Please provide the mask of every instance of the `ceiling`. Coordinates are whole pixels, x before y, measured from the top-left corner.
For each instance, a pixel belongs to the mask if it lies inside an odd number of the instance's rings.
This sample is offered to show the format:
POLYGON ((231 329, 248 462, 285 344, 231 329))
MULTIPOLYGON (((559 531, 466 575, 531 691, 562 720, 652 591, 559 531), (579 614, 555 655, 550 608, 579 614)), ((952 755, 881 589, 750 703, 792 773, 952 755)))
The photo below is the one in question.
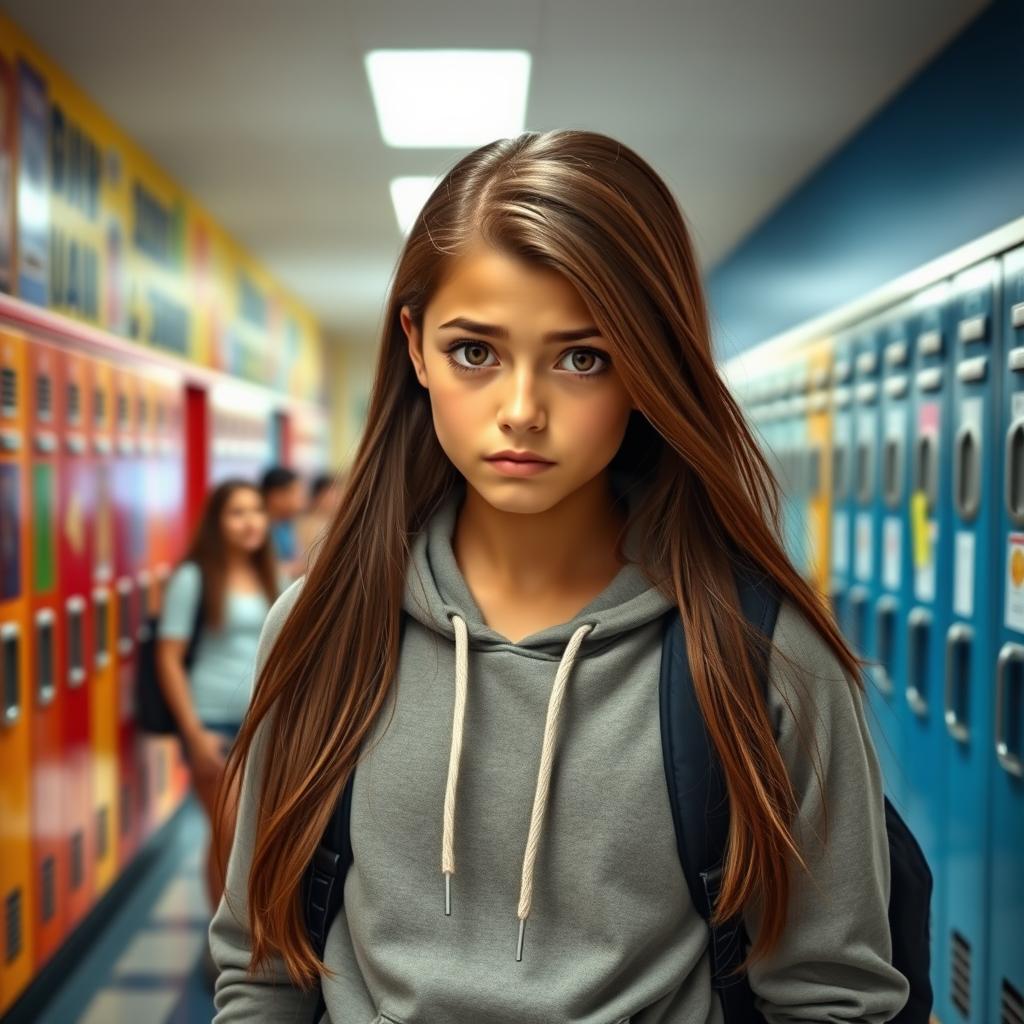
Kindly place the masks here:
POLYGON ((123 128, 310 307, 332 334, 354 343, 373 341, 387 285, 401 243, 387 187, 393 175, 440 173, 464 151, 388 149, 378 130, 361 57, 368 49, 420 47, 526 48, 534 55, 526 128, 584 127, 609 133, 635 148, 665 176, 688 216, 704 266, 716 263, 789 192, 987 5, 985 0, 534 0, 177 0, 163 3, 128 0, 0 0, 0 5, 123 128))

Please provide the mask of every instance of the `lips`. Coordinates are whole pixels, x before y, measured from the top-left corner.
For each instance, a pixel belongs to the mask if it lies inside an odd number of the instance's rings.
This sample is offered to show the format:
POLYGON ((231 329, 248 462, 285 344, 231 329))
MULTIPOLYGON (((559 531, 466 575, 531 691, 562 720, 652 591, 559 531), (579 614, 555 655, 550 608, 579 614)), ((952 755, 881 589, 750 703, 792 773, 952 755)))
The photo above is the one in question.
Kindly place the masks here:
POLYGON ((493 461, 524 463, 532 463, 536 464, 549 465, 553 464, 551 460, 548 460, 537 454, 529 451, 523 451, 519 452, 510 450, 506 450, 487 457, 487 461, 493 461))

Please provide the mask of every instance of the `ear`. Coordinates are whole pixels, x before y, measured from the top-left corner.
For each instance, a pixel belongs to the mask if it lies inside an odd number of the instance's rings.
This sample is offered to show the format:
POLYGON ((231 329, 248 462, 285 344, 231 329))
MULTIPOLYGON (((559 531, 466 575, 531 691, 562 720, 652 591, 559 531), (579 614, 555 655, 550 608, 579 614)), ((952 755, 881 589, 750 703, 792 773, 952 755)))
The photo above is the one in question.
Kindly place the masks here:
POLYGON ((418 380, 422 387, 427 388, 428 384, 422 342, 422 331, 414 322, 408 306, 402 306, 400 313, 400 322, 408 342, 408 353, 418 380))

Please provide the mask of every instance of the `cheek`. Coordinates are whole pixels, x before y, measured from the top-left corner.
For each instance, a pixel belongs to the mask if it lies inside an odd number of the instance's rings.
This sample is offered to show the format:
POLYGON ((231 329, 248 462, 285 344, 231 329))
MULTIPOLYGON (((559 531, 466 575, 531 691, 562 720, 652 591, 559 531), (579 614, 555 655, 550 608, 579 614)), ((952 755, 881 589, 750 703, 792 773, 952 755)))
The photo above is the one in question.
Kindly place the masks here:
POLYGON ((579 445, 579 450, 591 453, 595 461, 610 459, 618 449, 624 435, 629 420, 630 406, 629 400, 617 390, 593 395, 588 398, 568 404, 561 419, 561 435, 579 445))
POLYGON ((489 404, 483 388, 477 389, 466 387, 461 381, 444 379, 437 381, 440 374, 431 380, 430 399, 435 430, 442 446, 448 454, 472 442, 486 425, 488 414, 493 420, 493 410, 489 404))

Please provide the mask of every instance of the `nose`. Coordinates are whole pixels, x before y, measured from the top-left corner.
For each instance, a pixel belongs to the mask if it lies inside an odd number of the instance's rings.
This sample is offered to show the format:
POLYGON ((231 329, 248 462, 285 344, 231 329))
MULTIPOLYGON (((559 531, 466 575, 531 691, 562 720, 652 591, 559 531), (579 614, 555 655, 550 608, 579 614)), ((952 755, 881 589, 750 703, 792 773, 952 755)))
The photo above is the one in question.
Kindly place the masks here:
POLYGON ((545 404, 538 392, 538 388, 533 374, 527 367, 510 378, 507 390, 503 396, 498 413, 498 423, 503 432, 513 434, 527 432, 538 432, 546 427, 546 413, 545 404))

